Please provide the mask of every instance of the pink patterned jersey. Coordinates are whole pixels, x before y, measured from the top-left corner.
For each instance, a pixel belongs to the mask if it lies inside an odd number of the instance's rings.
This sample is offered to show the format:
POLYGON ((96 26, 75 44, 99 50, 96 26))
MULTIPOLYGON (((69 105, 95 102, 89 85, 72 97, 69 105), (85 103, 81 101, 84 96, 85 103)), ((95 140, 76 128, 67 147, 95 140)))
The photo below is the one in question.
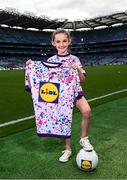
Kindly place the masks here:
MULTIPOLYGON (((70 54, 66 54, 68 55, 55 55, 49 58, 48 61, 49 62, 55 62, 59 63, 57 62, 62 63, 63 62, 67 64, 71 64, 70 65, 74 63, 75 64, 77 64, 79 68, 82 68, 82 65, 78 57, 74 55, 70 54)), ((85 70, 82 70, 82 73, 86 74, 85 70)))
POLYGON ((72 69, 68 63, 61 63, 42 61, 32 61, 31 64, 30 64, 26 66, 25 77, 25 82, 26 90, 30 90, 31 91, 34 108, 36 123, 37 134, 40 136, 47 136, 56 137, 69 138, 71 135, 72 112, 73 108, 73 104, 75 100, 77 97, 81 97, 83 94, 79 79, 78 73, 77 71, 72 69))

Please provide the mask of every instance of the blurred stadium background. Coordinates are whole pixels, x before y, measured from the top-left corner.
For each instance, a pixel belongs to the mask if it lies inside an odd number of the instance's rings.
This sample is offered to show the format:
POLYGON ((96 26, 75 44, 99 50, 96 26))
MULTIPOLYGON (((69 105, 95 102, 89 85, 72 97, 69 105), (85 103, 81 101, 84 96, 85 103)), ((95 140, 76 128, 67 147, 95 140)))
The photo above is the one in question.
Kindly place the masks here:
POLYGON ((0 10, 0 70, 4 69, 23 68, 23 64, 25 60, 31 58, 37 60, 50 56, 54 54, 54 50, 51 45, 50 40, 51 32, 45 31, 48 29, 53 30, 60 27, 71 30, 72 40, 72 53, 78 55, 82 62, 85 66, 92 65, 97 65, 120 64, 127 64, 127 52, 126 54, 127 46, 127 16, 125 12, 120 13, 88 20, 71 22, 66 20, 50 20, 45 18, 33 16, 30 14, 21 14, 13 10, 8 11, 0 10))
MULTIPOLYGON (((11 9, 9 10, 0 10, 0 135, 1 137, 33 127, 35 125, 33 117, 33 108, 30 94, 27 94, 24 89, 24 75, 25 63, 27 59, 38 60, 46 59, 56 53, 50 42, 52 31, 58 28, 64 28, 71 31, 72 41, 72 47, 71 49, 72 53, 79 57, 88 74, 86 82, 83 86, 85 90, 86 96, 92 107, 96 107, 107 102, 127 96, 127 79, 126 81, 127 73, 127 16, 126 12, 123 12, 81 21, 69 21, 66 19, 58 20, 60 19, 53 20, 43 17, 37 17, 30 13, 23 14, 11 9)), ((22 177, 32 178, 34 176, 27 174, 25 177, 24 173, 13 176, 14 171, 12 175, 3 173, 0 177, 4 178, 9 177, 15 178, 22 177)), ((121 173, 121 177, 125 178, 125 173, 121 173)), ((121 118, 125 119, 125 112, 121 118)), ((117 174, 112 177, 118 178, 118 174, 117 174)), ((110 123, 115 125, 115 120, 110 123)), ((78 174, 76 177, 84 177, 78 174)), ((93 132, 90 133, 93 135, 97 134, 93 132)), ((92 177, 99 177, 98 173, 97 175, 92 177)), ((80 115, 74 115, 78 118, 80 115)), ((45 178, 53 176, 44 176, 45 178)), ((40 178, 37 174, 35 177, 40 178)), ((118 105, 114 105, 115 109, 118 105)), ((61 177, 66 178, 66 175, 61 177)), ((87 173, 86 178, 89 177, 87 173)), ((95 145, 97 140, 94 141, 95 145)), ((99 132, 97 133, 99 138, 99 132)), ((75 179, 75 176, 71 177, 75 179)))

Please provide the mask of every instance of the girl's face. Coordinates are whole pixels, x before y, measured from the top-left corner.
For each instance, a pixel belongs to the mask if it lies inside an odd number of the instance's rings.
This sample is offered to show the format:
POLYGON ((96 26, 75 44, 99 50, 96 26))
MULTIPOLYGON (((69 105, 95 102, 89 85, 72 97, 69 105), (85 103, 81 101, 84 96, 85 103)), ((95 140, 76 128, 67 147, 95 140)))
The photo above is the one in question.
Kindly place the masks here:
POLYGON ((57 49, 59 55, 64 55, 68 54, 68 46, 69 46, 71 42, 70 43, 70 39, 68 39, 67 35, 63 33, 58 33, 60 34, 56 34, 53 43, 52 41, 52 45, 57 49))

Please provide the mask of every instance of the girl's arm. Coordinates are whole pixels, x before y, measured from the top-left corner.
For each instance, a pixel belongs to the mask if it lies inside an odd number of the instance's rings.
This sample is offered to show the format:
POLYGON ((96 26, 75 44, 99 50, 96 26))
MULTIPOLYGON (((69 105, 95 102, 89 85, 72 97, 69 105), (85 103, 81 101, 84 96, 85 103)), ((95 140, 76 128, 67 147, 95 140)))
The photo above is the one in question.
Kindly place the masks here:
POLYGON ((31 64, 32 60, 30 59, 26 61, 26 65, 27 65, 31 64))
POLYGON ((83 68, 77 66, 79 65, 75 64, 72 64, 72 66, 71 67, 76 70, 78 71, 79 79, 80 77, 80 81, 82 84, 85 80, 85 76, 83 72, 82 74, 83 68))
POLYGON ((85 76, 83 72, 82 74, 83 69, 81 68, 77 68, 78 73, 80 81, 82 84, 85 80, 85 76))

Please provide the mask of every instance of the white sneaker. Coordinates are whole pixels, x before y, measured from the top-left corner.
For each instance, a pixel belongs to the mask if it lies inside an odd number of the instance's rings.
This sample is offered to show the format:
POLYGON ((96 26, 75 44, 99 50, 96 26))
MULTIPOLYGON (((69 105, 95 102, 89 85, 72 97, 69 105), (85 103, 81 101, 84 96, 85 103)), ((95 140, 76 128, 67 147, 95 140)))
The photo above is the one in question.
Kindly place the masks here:
POLYGON ((81 138, 79 142, 81 146, 82 146, 85 151, 92 151, 94 149, 90 142, 89 141, 88 136, 87 136, 83 138, 81 138))
POLYGON ((59 158, 60 163, 61 162, 67 162, 68 161, 70 156, 71 156, 72 152, 71 150, 65 150, 61 152, 64 154, 59 158))

